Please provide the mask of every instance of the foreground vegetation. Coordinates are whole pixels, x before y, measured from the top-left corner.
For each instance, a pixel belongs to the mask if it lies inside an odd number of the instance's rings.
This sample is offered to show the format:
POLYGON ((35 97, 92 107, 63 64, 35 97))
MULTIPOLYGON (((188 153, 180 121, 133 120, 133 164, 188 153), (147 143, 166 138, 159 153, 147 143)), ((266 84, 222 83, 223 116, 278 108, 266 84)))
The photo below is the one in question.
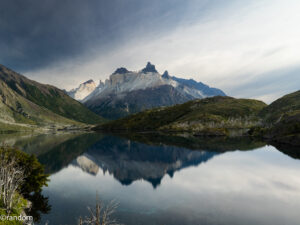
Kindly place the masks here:
POLYGON ((117 209, 118 205, 116 202, 112 201, 107 205, 104 205, 99 199, 97 195, 96 199, 96 203, 95 208, 92 208, 88 207, 88 208, 90 215, 84 218, 80 217, 78 221, 78 225, 123 225, 117 221, 112 215, 115 211, 117 209))
POLYGON ((194 100, 186 103, 169 107, 165 107, 149 110, 129 116, 128 117, 97 126, 94 130, 119 131, 130 131, 134 132, 149 131, 186 132, 191 133, 196 136, 234 136, 249 135, 267 139, 271 141, 284 143, 294 145, 300 145, 300 91, 299 91, 280 98, 268 106, 264 103, 260 101, 247 99, 237 99, 229 97, 222 97, 220 96, 198 100, 194 100))
MULTIPOLYGON (((13 217, 26 216, 31 210, 31 208, 34 208, 34 202, 30 201, 35 196, 40 193, 43 186, 47 185, 48 175, 44 174, 44 169, 42 165, 38 162, 35 156, 27 154, 21 151, 14 149, 6 147, 0 147, 0 214, 13 217)), ((12 220, 1 221, 1 224, 23 224, 24 221, 12 220)))

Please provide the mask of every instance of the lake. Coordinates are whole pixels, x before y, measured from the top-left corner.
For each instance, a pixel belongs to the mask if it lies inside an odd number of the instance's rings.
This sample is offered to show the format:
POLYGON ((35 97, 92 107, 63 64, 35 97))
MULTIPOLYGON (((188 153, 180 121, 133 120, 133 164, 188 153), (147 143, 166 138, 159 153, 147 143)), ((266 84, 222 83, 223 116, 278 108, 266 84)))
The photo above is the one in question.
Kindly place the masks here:
POLYGON ((39 225, 49 221, 49 225, 74 225, 80 216, 84 217, 89 215, 88 206, 93 207, 96 203, 96 195, 105 204, 115 200, 119 205, 114 216, 120 223, 130 225, 251 225, 296 225, 300 224, 300 155, 300 149, 293 149, 282 146, 276 148, 261 141, 257 141, 246 138, 198 138, 182 135, 178 137, 154 134, 122 134, 118 135, 89 133, 91 134, 77 134, 22 136, 10 135, 0 136, 0 142, 17 147, 28 153, 35 154, 44 165, 47 173, 51 174, 49 185, 43 189, 41 204, 36 207, 36 218, 40 217, 39 225))

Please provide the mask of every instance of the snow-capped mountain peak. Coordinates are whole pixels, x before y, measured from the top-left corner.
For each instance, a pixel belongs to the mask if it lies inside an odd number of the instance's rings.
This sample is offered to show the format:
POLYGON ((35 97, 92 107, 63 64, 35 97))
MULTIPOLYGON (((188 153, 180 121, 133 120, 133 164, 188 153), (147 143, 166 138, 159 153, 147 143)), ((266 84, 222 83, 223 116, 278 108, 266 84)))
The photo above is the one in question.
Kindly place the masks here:
POLYGON ((155 65, 154 65, 149 62, 148 62, 145 68, 140 71, 143 73, 158 73, 158 72, 155 67, 155 65))
MULTIPOLYGON (((99 84, 95 90, 88 96, 82 101, 85 102, 91 99, 96 98, 100 95, 103 96, 107 96, 111 94, 119 94, 136 90, 142 90, 167 84, 167 85, 171 85, 169 81, 168 82, 156 71, 155 66, 150 63, 148 63, 146 67, 139 72, 128 71, 127 69, 122 67, 117 69, 114 73, 110 75, 109 79, 106 79, 103 86, 103 83, 99 84)), ((176 82, 172 82, 174 86, 176 82)))
POLYGON ((167 70, 163 73, 162 77, 166 79, 170 79, 171 77, 168 72, 167 70))
MULTIPOLYGON (((154 65, 148 62, 145 68, 138 72, 130 71, 123 67, 117 69, 114 73, 110 75, 109 79, 106 79, 104 84, 101 82, 93 92, 82 100, 82 102, 86 102, 94 99, 95 100, 107 96, 112 95, 118 95, 122 96, 124 93, 158 87, 166 85, 172 86, 174 88, 183 95, 187 95, 193 98, 202 98, 210 96, 214 96, 213 92, 208 94, 204 93, 210 88, 207 86, 201 86, 201 82, 197 83, 197 82, 193 80, 188 80, 195 83, 200 85, 192 85, 184 79, 173 77, 169 75, 168 71, 164 71, 163 75, 159 74, 154 65), (202 91, 201 87, 205 87, 202 91)), ((221 92, 219 94, 223 95, 221 92)))
POLYGON ((144 69, 137 71, 130 71, 123 67, 119 68, 106 79, 105 82, 100 81, 99 85, 87 96, 82 101, 88 108, 106 118, 113 119, 122 117, 131 113, 135 113, 143 110, 155 107, 166 106, 183 103, 192 99, 209 97, 219 95, 225 95, 225 93, 218 89, 212 88, 200 82, 191 79, 189 80, 179 78, 172 76, 166 71, 161 75, 149 61, 144 69))
POLYGON ((95 90, 96 86, 95 82, 91 79, 79 85, 79 87, 73 89, 66 93, 70 96, 75 99, 79 101, 81 101, 86 97, 89 95, 95 90))
POLYGON ((122 67, 118 68, 113 74, 122 74, 129 73, 129 72, 126 68, 122 67))

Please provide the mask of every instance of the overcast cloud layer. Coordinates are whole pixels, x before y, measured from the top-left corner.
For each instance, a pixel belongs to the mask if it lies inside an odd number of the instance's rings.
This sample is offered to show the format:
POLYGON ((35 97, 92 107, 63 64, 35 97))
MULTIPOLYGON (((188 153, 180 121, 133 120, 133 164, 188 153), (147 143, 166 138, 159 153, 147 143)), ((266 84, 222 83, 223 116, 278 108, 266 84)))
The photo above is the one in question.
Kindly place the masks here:
POLYGON ((87 1, 77 0, 5 0, 0 2, 0 63, 41 82, 53 84, 61 88, 69 89, 91 78, 97 81, 106 78, 118 67, 124 66, 131 70, 139 70, 149 61, 155 64, 161 73, 166 69, 173 75, 197 80, 222 89, 229 95, 236 97, 256 98, 269 102, 282 95, 300 89, 300 32, 299 28, 300 14, 300 2, 296 0, 256 0, 151 0, 91 0, 87 1))

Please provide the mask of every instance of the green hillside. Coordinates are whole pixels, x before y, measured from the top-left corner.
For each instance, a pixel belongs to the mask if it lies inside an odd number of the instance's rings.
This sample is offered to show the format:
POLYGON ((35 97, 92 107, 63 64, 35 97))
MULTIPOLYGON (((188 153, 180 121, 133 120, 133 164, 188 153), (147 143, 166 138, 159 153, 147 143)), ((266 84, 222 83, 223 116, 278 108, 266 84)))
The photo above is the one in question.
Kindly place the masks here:
POLYGON ((264 118, 267 122, 276 123, 277 121, 279 122, 282 118, 283 117, 288 116, 292 116, 300 113, 300 91, 298 91, 284 96, 275 101, 261 111, 260 116, 264 118))
POLYGON ((284 143, 289 144, 296 145, 300 146, 300 112, 296 114, 285 116, 268 131, 266 137, 276 142, 284 143))
POLYGON ((23 76, 5 67, 0 65, 0 120, 11 123, 20 123, 33 125, 58 124, 56 123, 71 124, 85 123, 92 124, 99 123, 103 121, 101 117, 92 112, 81 104, 67 95, 61 90, 53 86, 41 84, 37 82, 30 80, 23 76))
POLYGON ((190 101, 186 103, 168 107, 163 107, 145 111, 121 119, 97 126, 94 130, 123 131, 131 131, 135 132, 148 131, 175 132, 181 133, 185 132, 197 136, 235 136, 248 135, 266 139, 268 142, 275 143, 288 144, 296 146, 300 146, 300 91, 286 95, 270 104, 269 106, 262 102, 257 100, 245 99, 237 99, 230 97, 223 97, 219 96, 210 98, 190 101))
POLYGON ((51 111, 32 102, 17 93, 10 88, 9 88, 7 84, 0 80, 0 125, 1 123, 0 131, 19 130, 32 130, 34 126, 45 126, 55 124, 59 124, 64 125, 73 124, 75 125, 79 123, 56 114, 51 111))
POLYGON ((257 126, 261 122, 257 115, 267 104, 257 100, 241 99, 237 99, 229 97, 216 96, 216 97, 190 101, 186 103, 169 107, 159 108, 138 113, 125 118, 110 122, 97 127, 96 129, 113 130, 129 130, 133 131, 154 130, 181 131, 201 132, 205 130, 206 134, 209 130, 216 135, 219 131, 222 135, 227 129, 236 128, 240 129, 249 128, 253 126, 257 126))
POLYGON ((263 130, 264 136, 272 140, 272 141, 289 144, 296 145, 300 145, 300 91, 298 91, 284 96, 275 101, 261 111, 260 116, 264 118, 266 122, 267 129, 263 130))

